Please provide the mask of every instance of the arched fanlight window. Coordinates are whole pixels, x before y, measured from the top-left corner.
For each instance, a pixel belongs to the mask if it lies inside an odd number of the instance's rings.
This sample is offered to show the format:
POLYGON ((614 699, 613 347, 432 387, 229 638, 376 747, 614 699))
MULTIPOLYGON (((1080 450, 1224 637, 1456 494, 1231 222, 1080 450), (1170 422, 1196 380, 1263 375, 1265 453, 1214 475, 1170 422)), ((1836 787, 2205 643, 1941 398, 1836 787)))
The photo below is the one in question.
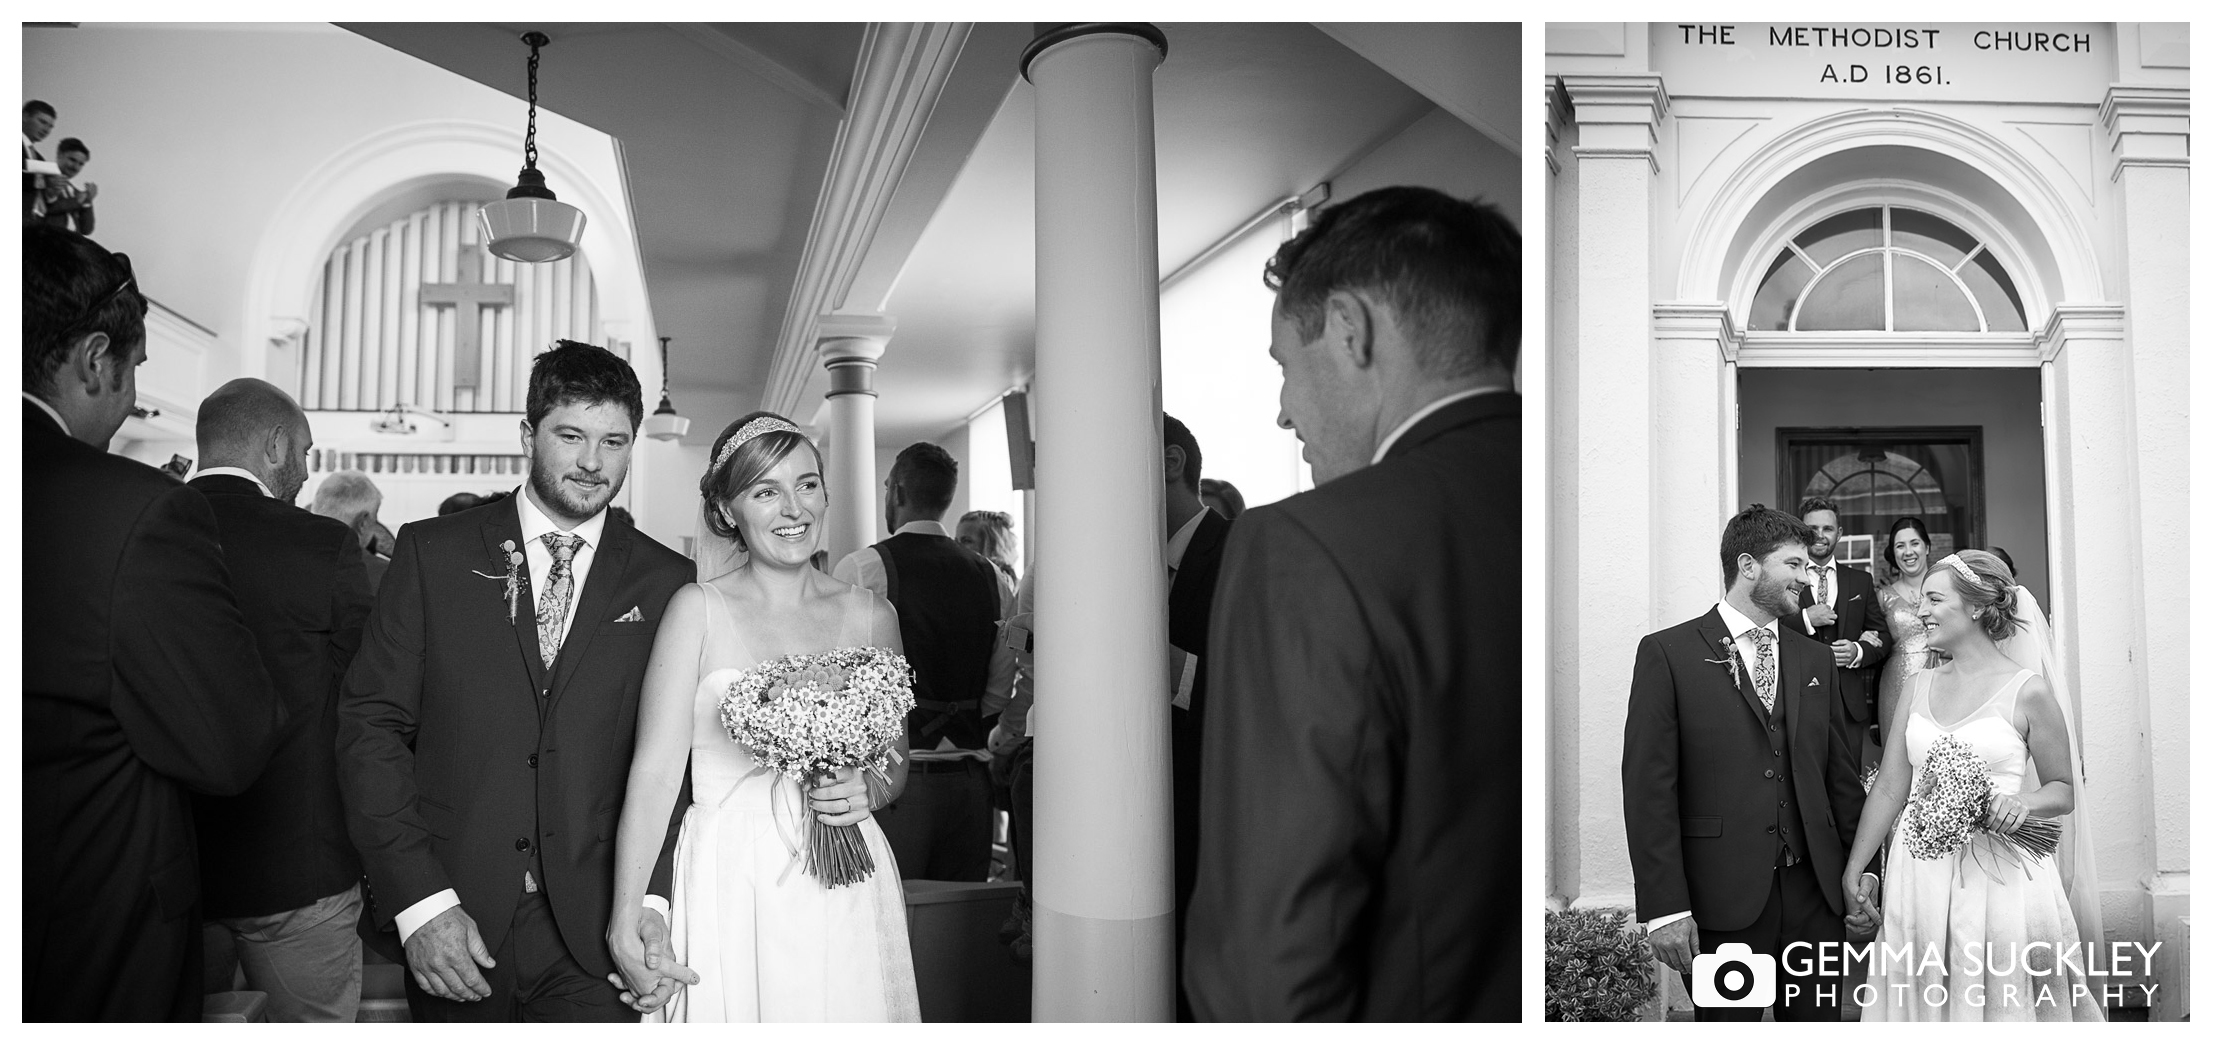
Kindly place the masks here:
POLYGON ((1884 206, 1848 211, 1816 222, 1791 240, 1770 264, 1755 295, 1747 325, 1750 331, 1933 332, 2026 332, 2025 310, 2013 280, 1983 242, 1957 226, 1929 214, 1900 207, 1884 206))

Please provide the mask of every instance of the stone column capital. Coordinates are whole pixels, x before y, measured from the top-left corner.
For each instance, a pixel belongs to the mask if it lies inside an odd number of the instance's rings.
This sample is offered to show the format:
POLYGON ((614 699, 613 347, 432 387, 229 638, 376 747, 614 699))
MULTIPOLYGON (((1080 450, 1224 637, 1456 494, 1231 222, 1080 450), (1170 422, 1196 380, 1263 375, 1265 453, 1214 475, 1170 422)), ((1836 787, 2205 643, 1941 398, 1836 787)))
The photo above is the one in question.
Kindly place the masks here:
POLYGON ((2117 83, 2110 86, 2099 108, 2098 118, 2116 162, 2112 177, 2116 180, 2129 167, 2167 167, 2189 169, 2190 91, 2185 87, 2117 83))
POLYGON ((1655 73, 1614 74, 1570 73, 1558 77, 1579 129, 1579 143, 1575 151, 1579 158, 1644 158, 1656 164, 1653 154, 1660 124, 1668 113, 1669 101, 1662 76, 1655 73))
POLYGON ((875 315, 827 314, 818 317, 815 326, 816 352, 831 378, 831 387, 825 396, 833 398, 849 394, 874 395, 873 373, 896 328, 894 317, 875 315))
POLYGON ((2118 304, 2063 304, 2055 307, 2050 317, 2034 338, 2041 362, 2051 363, 2070 342, 2106 341, 2121 343, 2125 334, 2126 308, 2118 304))
POLYGON ((1689 340, 1714 343, 1728 362, 1737 362, 1744 340, 1743 331, 1737 328, 1726 304, 1721 302, 1679 302, 1656 302, 1652 308, 1653 337, 1657 340, 1689 340))
POLYGON ((1035 82, 1031 77, 1032 63, 1047 51, 1067 41, 1093 35, 1121 35, 1145 40, 1153 46, 1163 61, 1168 53, 1168 38, 1159 28, 1149 23, 1067 23, 1041 25, 1038 35, 1025 49, 1020 59, 1020 71, 1025 80, 1035 82))

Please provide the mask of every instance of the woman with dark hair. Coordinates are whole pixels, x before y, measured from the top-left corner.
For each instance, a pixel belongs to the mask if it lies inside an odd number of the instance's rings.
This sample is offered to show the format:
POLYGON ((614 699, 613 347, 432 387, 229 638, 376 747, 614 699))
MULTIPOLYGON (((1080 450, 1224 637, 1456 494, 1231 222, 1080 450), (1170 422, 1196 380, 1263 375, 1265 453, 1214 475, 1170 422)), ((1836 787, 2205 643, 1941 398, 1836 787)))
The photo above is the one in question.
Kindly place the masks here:
POLYGON ((861 646, 902 652, 900 627, 893 607, 868 590, 836 580, 811 564, 823 541, 827 500, 819 451, 793 423, 773 413, 756 412, 724 429, 700 486, 702 497, 701 579, 672 597, 656 636, 641 701, 636 748, 616 842, 616 880, 610 940, 635 938, 644 895, 688 764, 694 793, 676 850, 670 922, 676 961, 699 977, 650 1017, 675 1022, 832 1021, 916 1021, 919 1011, 899 873, 890 847, 871 813, 899 797, 907 777, 903 737, 888 774, 881 778, 848 768, 800 786, 763 767, 725 731, 719 708, 726 689, 745 669, 780 657, 861 646), (811 833, 808 816, 832 826, 857 825, 877 870, 857 883, 833 888, 800 867, 796 847, 811 833))
POLYGON ((1006 577, 1009 587, 1019 587, 1019 576, 1015 563, 1018 553, 1015 539, 1013 518, 1009 513, 989 510, 973 510, 964 514, 958 522, 955 536, 958 542, 991 562, 1006 577))
POLYGON ((2109 959, 2083 949, 2103 942, 2096 909, 2095 874, 2075 811, 2084 805, 2077 778, 2081 749, 2040 609, 1997 557, 1979 549, 1946 556, 1923 574, 1920 613, 1929 645, 1945 654, 1945 663, 1915 675, 1903 709, 1904 727, 1886 737, 1883 766, 1868 797, 1843 872, 1843 888, 1853 921, 1881 920, 1864 1021, 2104 1021, 2099 996, 2086 971, 2112 968, 2109 959), (1949 816, 1947 787, 1920 787, 1923 774, 1956 764, 1990 794, 1981 829, 1960 833, 1949 816), (2060 851, 2044 856, 2003 846, 1988 831, 2012 832, 2032 817, 2059 822, 2060 851), (1879 874, 1866 870, 1903 812, 1906 816, 1879 874))
POLYGON ((1245 502, 1239 490, 1232 484, 1225 480, 1203 477, 1200 481, 1200 497, 1203 502, 1226 520, 1233 521, 1245 510, 1245 502))
POLYGON ((1893 523, 1882 554, 1892 570, 1889 580, 1876 593, 1895 644, 1891 655, 1884 663, 1878 686, 1878 733, 1886 744, 1892 730, 1895 709, 1911 678, 1926 668, 1928 641, 1919 617, 1920 590, 1933 554, 1926 524, 1917 517, 1902 517, 1893 523))

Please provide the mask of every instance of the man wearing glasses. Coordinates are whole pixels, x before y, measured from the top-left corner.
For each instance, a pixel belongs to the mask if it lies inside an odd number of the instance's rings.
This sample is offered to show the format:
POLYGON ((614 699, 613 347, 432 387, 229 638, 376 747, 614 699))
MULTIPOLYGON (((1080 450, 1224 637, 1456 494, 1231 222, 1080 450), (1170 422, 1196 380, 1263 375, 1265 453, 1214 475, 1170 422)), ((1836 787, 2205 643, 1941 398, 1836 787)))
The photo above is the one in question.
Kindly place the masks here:
POLYGON ((145 303, 126 258, 64 228, 36 223, 23 228, 24 395, 23 488, 24 956, 23 1015, 26 1020, 198 1021, 202 1015, 200 886, 188 792, 235 795, 257 779, 287 721, 225 574, 213 516, 202 494, 147 466, 104 451, 135 405, 135 368, 146 359, 145 303))

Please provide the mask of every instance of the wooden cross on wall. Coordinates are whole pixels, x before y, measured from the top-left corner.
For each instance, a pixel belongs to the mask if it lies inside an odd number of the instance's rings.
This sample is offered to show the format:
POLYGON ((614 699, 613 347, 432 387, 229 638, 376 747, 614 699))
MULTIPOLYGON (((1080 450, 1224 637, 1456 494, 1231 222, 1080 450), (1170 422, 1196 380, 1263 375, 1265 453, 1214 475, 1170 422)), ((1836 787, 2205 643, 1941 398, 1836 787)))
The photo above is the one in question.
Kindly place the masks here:
POLYGON ((434 306, 450 305, 456 307, 454 381, 455 389, 478 387, 481 309, 492 307, 506 307, 514 305, 514 285, 480 282, 481 247, 463 242, 457 254, 456 282, 449 284, 425 283, 421 289, 421 302, 434 306))

